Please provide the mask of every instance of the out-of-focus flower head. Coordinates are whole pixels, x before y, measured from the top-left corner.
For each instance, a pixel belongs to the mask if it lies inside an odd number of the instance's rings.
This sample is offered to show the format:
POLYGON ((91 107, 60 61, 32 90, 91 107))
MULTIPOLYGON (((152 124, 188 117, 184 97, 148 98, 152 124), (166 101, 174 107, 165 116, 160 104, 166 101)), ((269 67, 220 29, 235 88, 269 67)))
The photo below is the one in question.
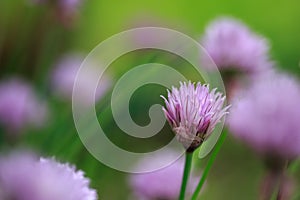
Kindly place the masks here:
MULTIPOLYGON (((78 54, 74 54, 70 55, 67 55, 61 58, 57 63, 53 72, 52 77, 52 89, 56 95, 64 99, 68 99, 68 100, 72 99, 73 88, 76 78, 77 73, 84 59, 84 57, 78 54)), ((85 78, 83 83, 81 80, 82 96, 82 101, 88 101, 89 98, 85 98, 88 96, 87 92, 94 92, 90 90, 93 88, 93 81, 91 81, 91 77, 95 75, 94 71, 90 70, 92 71, 84 73, 85 78)), ((95 98, 96 103, 107 91, 111 85, 111 79, 107 76, 102 76, 96 91, 95 98)), ((89 101, 85 103, 90 103, 89 101)))
POLYGON ((229 127, 233 135, 242 140, 254 149, 254 150, 267 157, 274 157, 284 159, 292 159, 300 155, 300 125, 299 121, 300 117, 300 109, 299 105, 300 95, 300 87, 299 82, 289 75, 273 73, 262 77, 256 82, 246 91, 237 96, 233 104, 228 120, 229 127))
MULTIPOLYGON (((274 63, 270 61, 269 50, 269 45, 267 39, 253 32, 244 24, 240 21, 229 17, 219 17, 208 25, 202 38, 201 43, 207 51, 207 52, 219 69, 225 82, 225 85, 230 98, 240 89, 253 82, 253 79, 260 75, 271 71, 274 63)), ((206 56, 202 56, 202 63, 206 68, 210 69, 210 58, 206 56)))
MULTIPOLYGON (((158 199, 173 200, 177 199, 179 194, 182 178, 184 166, 184 159, 181 158, 170 165, 166 167, 153 172, 151 172, 140 174, 134 174, 130 176, 129 182, 132 189, 135 197, 139 200, 154 200, 158 199)), ((162 163, 166 159, 170 159, 168 158, 175 152, 170 151, 150 158, 140 160, 136 167, 138 169, 142 169, 149 168, 149 166, 154 166, 158 163, 162 163)), ((188 187, 187 188, 187 192, 191 194, 197 186, 198 180, 196 176, 192 175, 189 179, 188 187)))
POLYGON ((83 1, 83 0, 39 0, 31 0, 31 2, 35 4, 39 4, 43 5, 44 4, 53 7, 58 18, 64 25, 68 26, 72 24, 78 13, 78 11, 83 1))
POLYGON ((269 59, 269 47, 268 43, 266 39, 252 32, 248 27, 238 20, 232 18, 225 17, 217 19, 210 24, 209 24, 201 41, 204 47, 207 51, 220 70, 233 70, 250 74, 264 71, 271 67, 271 63, 269 59))
POLYGON ((69 164, 61 164, 52 159, 44 159, 38 160, 34 154, 17 152, 8 156, 0 158, 0 195, 0 199, 7 200, 13 199, 20 200, 94 200, 98 199, 95 191, 89 188, 89 181, 84 175, 82 171, 76 171, 74 166, 70 166, 69 164))
POLYGON ((68 25, 72 24, 74 20, 78 13, 79 7, 81 6, 82 2, 82 0, 57 0, 56 5, 57 3, 57 12, 59 17, 64 24, 68 25))
POLYGON ((157 44, 159 42, 165 37, 166 37, 165 34, 155 34, 152 32, 147 31, 149 30, 142 30, 145 27, 170 27, 171 23, 170 21, 164 21, 161 19, 153 17, 153 15, 149 14, 143 12, 139 14, 135 15, 126 28, 130 29, 137 28, 141 30, 136 31, 133 32, 133 38, 129 38, 131 39, 134 46, 141 46, 157 44))
POLYGON ((33 90, 31 86, 23 80, 19 78, 13 78, 8 80, 2 81, 0 84, 0 122, 4 127, 8 131, 15 133, 19 133, 19 131, 27 126, 41 127, 44 124, 47 117, 48 110, 45 102, 42 102, 36 95, 33 90))
POLYGON ((64 9, 68 10, 72 10, 76 11, 81 4, 82 2, 82 0, 57 0, 57 2, 59 5, 60 6, 64 9))
POLYGON ((188 151, 193 151, 202 144, 202 143, 213 131, 216 125, 227 112, 228 107, 223 108, 225 100, 225 96, 223 96, 220 92, 216 92, 216 88, 210 91, 208 85, 201 85, 201 83, 196 84, 189 82, 187 83, 180 83, 179 89, 173 87, 171 91, 172 92, 168 91, 168 98, 162 97, 165 101, 166 106, 163 110, 168 121, 177 138, 184 146, 188 151))

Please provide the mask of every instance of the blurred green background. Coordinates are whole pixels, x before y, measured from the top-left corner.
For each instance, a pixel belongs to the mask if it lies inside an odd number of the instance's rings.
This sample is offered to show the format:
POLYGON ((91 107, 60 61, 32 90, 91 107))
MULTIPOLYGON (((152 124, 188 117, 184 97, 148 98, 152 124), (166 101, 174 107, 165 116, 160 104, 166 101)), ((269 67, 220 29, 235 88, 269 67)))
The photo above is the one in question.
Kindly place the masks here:
MULTIPOLYGON (((196 0, 185 1, 181 0, 140 1, 128 0, 124 2, 96 0, 84 0, 74 21, 71 26, 65 26, 58 21, 49 7, 41 5, 35 5, 25 0, 0 0, 0 62, 1 78, 17 75, 24 77, 30 81, 42 96, 48 99, 52 117, 45 129, 36 131, 32 131, 24 136, 22 145, 28 145, 40 152, 42 155, 55 156, 61 160, 74 163, 92 179, 92 186, 98 190, 100 199, 118 200, 127 199, 130 193, 130 189, 127 184, 127 174, 109 168, 95 160, 84 148, 76 133, 71 112, 71 103, 59 101, 52 96, 49 90, 49 73, 53 65, 60 56, 68 53, 77 52, 89 53, 99 43, 112 35, 130 28, 147 25, 168 27, 183 32, 199 41, 205 27, 210 21, 219 16, 232 16, 242 20, 258 33, 263 35, 269 39, 271 47, 271 56, 276 61, 279 68, 300 76, 299 64, 300 58, 300 23, 299 0, 272 1, 268 0, 259 1, 221 0, 206 1, 196 0)), ((262 163, 251 151, 228 135, 209 176, 206 188, 202 195, 202 199, 250 200, 257 199, 259 186, 264 170, 262 163)), ((100 122, 111 134, 111 139, 117 143, 123 143, 124 148, 129 148, 133 145, 137 145, 143 151, 147 150, 147 144, 159 146, 170 138, 171 132, 167 125, 157 138, 152 138, 149 143, 127 138, 116 126, 112 119, 111 112, 109 105, 111 92, 97 106, 100 122)), ((149 121, 147 108, 154 103, 163 103, 158 95, 166 93, 164 88, 159 86, 144 86, 133 96, 131 104, 131 114, 138 124, 145 124, 149 121)), ((116 79, 130 68, 150 60, 151 56, 137 52, 125 58, 121 58, 110 68, 111 72, 116 79)), ((198 79, 188 67, 185 71, 192 80, 198 79)), ((156 60, 168 64, 168 58, 161 57, 156 60)), ((6 140, 1 139, 2 148, 7 148, 6 140)))

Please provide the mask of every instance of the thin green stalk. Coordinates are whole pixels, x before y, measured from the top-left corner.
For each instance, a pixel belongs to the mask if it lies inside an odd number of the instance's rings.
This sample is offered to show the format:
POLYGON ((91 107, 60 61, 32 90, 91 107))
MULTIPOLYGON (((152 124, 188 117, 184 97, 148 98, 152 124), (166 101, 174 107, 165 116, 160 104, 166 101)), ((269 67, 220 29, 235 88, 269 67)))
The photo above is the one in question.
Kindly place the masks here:
POLYGON ((213 149, 212 154, 209 159, 205 169, 195 191, 194 192, 192 197, 191 200, 196 200, 206 179, 211 168, 218 153, 226 137, 226 133, 222 133, 220 137, 220 138, 216 144, 215 148, 213 149))
MULTIPOLYGON (((288 171, 290 175, 295 175, 295 174, 300 167, 300 161, 298 160, 296 160, 292 162, 288 168, 288 171)), ((300 199, 300 192, 297 192, 292 199, 292 200, 296 200, 300 199)))
POLYGON ((187 185, 190 172, 192 163, 193 152, 186 152, 185 155, 185 161, 184 172, 182 180, 181 190, 180 193, 179 200, 184 200, 185 196, 186 187, 187 185))
POLYGON ((290 165, 289 167, 288 165, 288 170, 290 174, 293 174, 297 172, 297 171, 300 167, 300 161, 293 161, 290 165))

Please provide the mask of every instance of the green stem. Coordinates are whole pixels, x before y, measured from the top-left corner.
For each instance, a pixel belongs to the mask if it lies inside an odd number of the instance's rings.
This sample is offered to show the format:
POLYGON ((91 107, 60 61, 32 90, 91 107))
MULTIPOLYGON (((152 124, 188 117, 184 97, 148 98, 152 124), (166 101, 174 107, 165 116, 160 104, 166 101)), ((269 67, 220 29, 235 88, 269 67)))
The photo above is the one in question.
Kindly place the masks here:
MULTIPOLYGON (((296 160, 292 162, 288 168, 288 171, 290 175, 295 175, 295 174, 300 167, 300 161, 298 160, 296 160)), ((292 199, 292 200, 296 200, 300 199, 300 192, 297 192, 292 199)))
POLYGON ((205 168, 201 178, 197 186, 196 190, 195 190, 191 199, 192 200, 196 200, 206 179, 211 168, 218 153, 226 137, 226 133, 222 133, 220 137, 220 138, 216 144, 215 148, 213 149, 212 154, 209 159, 207 164, 205 168))
POLYGON ((181 190, 180 193, 179 200, 184 200, 185 196, 186 187, 187 185, 190 172, 192 163, 193 152, 186 152, 185 155, 185 161, 184 172, 182 180, 181 190))
POLYGON ((289 173, 292 174, 296 173, 300 166, 300 161, 293 161, 288 168, 289 173))

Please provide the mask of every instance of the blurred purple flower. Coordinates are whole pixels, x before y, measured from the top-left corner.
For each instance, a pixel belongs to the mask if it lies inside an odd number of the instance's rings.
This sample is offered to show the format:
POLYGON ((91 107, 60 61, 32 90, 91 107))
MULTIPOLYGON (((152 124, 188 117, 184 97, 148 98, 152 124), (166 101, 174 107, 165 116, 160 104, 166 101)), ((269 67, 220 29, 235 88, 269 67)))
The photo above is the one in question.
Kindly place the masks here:
POLYGON ((198 82, 196 86, 194 83, 188 82, 190 83, 180 83, 179 89, 172 87, 172 92, 168 91, 168 95, 167 99, 163 96, 161 97, 165 100, 166 108, 163 108, 165 115, 177 138, 184 146, 189 151, 193 151, 202 144, 203 141, 211 134, 214 129, 216 125, 227 112, 228 107, 223 108, 225 97, 220 92, 216 92, 216 88, 209 92, 209 85, 202 85, 198 82))
MULTIPOLYGON (((54 71, 52 75, 52 88, 54 92, 58 96, 64 99, 72 99, 73 88, 75 81, 77 73, 84 59, 85 58, 79 55, 74 54, 72 55, 68 55, 59 60, 55 67, 54 71)), ((91 72, 83 75, 87 78, 81 83, 82 93, 82 101, 88 101, 87 93, 90 92, 93 87, 91 79, 94 75, 94 71, 90 71, 91 72)), ((111 85, 111 81, 108 76, 102 76, 97 89, 95 99, 96 102, 102 98, 102 97, 107 91, 111 85)), ((90 103, 89 101, 85 103, 90 103)))
POLYGON ((38 127, 42 126, 45 122, 48 113, 47 108, 45 102, 40 101, 29 84, 22 80, 18 78, 12 78, 14 79, 7 80, 0 83, 0 123, 9 131, 15 133, 19 133, 19 131, 27 126, 33 126, 38 127))
POLYGON ((65 10, 72 11, 76 11, 81 4, 82 2, 82 0, 58 0, 58 3, 61 8, 65 10))
POLYGON ((36 4, 40 4, 55 3, 53 4, 60 7, 60 8, 65 10, 66 11, 77 11, 78 8, 81 4, 83 0, 57 0, 53 1, 49 0, 31 0, 31 2, 36 4))
POLYGON ((267 157, 279 157, 285 159, 292 159, 300 155, 300 125, 299 121, 300 117, 300 110, 299 106, 300 94, 300 85, 296 80, 288 75, 283 75, 273 73, 260 78, 261 79, 256 82, 245 92, 240 94, 241 98, 237 97, 233 105, 235 105, 231 110, 228 120, 229 127, 233 135, 242 140, 249 145, 256 151, 267 157))
POLYGON ((130 38, 130 42, 132 42, 133 47, 150 46, 156 44, 161 43, 162 39, 164 42, 164 38, 170 39, 170 36, 165 34, 158 34, 152 31, 148 32, 150 31, 142 28, 147 27, 165 27, 170 26, 171 22, 164 21, 161 19, 156 18, 152 15, 149 15, 143 12, 135 16, 133 16, 133 20, 130 21, 130 23, 127 28, 130 29, 136 29, 133 33, 132 38, 130 38))
POLYGON ((268 43, 266 39, 254 33, 245 25, 241 22, 233 18, 222 17, 217 19, 210 24, 209 24, 201 41, 204 47, 208 52, 208 53, 219 68, 221 70, 227 70, 241 72, 251 74, 255 73, 262 72, 269 69, 273 64, 269 61, 269 47, 268 43))
POLYGON ((76 17, 79 9, 83 1, 83 0, 39 0, 29 0, 30 2, 34 4, 47 5, 53 7, 56 14, 55 16, 61 21, 64 25, 69 26, 73 24, 74 20, 76 17))
POLYGON ((82 171, 75 171, 75 167, 71 166, 68 164, 61 164, 52 159, 41 159, 39 162, 34 155, 29 153, 22 153, 18 152, 6 157, 0 158, 0 199, 5 200, 15 199, 16 200, 90 200, 96 200, 97 196, 95 191, 89 188, 89 181, 84 175, 82 171))
MULTIPOLYGON (((179 193, 181 185, 182 178, 184 166, 184 160, 185 159, 181 158, 170 165, 166 167, 153 172, 146 173, 140 174, 134 174, 130 176, 129 182, 134 194, 135 199, 142 200, 155 200, 159 199, 170 200, 174 200, 178 198, 179 193)), ((169 158, 173 152, 169 151, 164 154, 150 158, 140 160, 136 167, 138 169, 142 169, 149 168, 150 165, 154 166, 158 163, 160 163, 169 158)), ((191 194, 197 186, 198 180, 196 176, 192 175, 189 180, 187 192, 191 194)))

